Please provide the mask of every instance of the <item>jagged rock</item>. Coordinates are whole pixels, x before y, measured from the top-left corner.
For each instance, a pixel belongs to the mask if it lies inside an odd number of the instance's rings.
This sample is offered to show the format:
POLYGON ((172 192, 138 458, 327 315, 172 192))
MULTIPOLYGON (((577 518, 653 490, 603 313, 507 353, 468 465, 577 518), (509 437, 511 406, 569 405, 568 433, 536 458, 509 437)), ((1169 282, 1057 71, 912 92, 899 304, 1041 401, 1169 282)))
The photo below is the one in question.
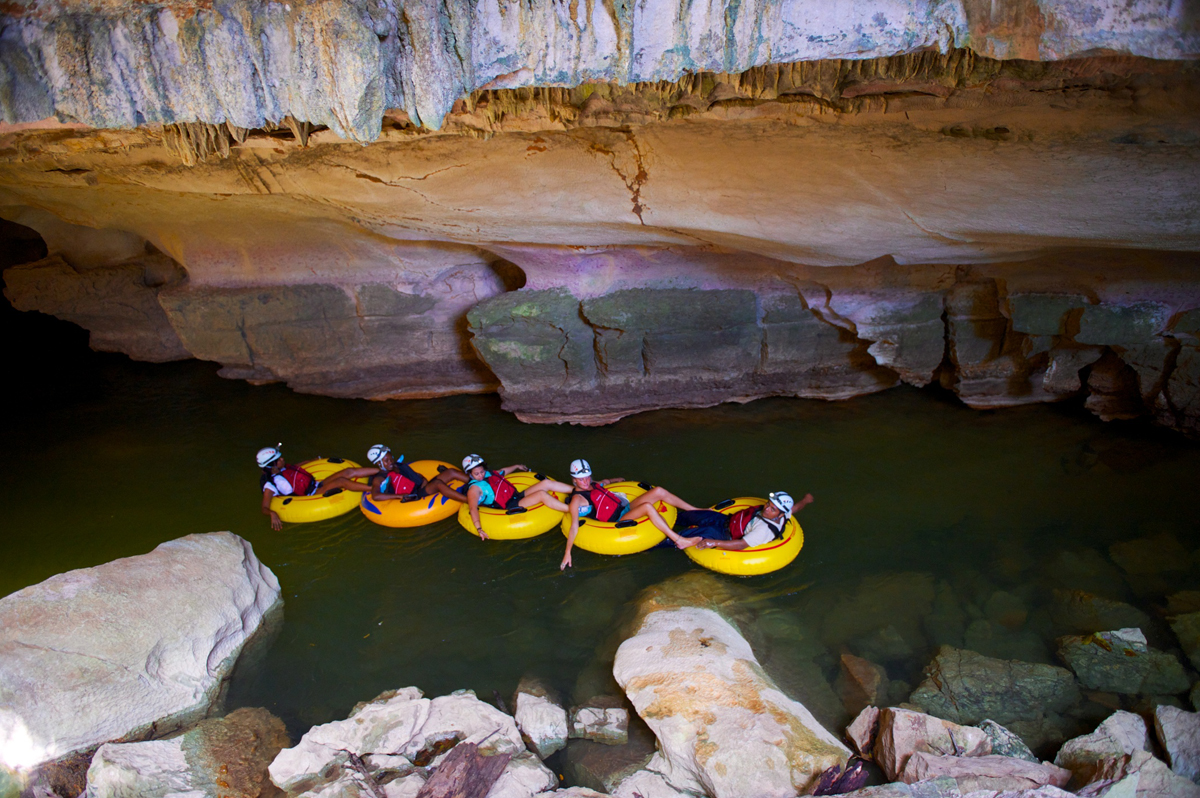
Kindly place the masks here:
MULTIPOLYGON (((982 55, 1027 59, 1071 57, 1098 49, 1164 59, 1188 58, 1196 50, 1175 11, 1134 16, 1120 6, 1103 6, 1103 16, 1059 8, 1054 33, 1027 17, 1001 28, 991 16, 968 13, 962 7, 915 4, 894 7, 870 4, 812 18, 785 4, 769 3, 734 21, 696 9, 680 14, 649 5, 620 15, 599 8, 569 21, 538 5, 510 15, 495 5, 453 7, 440 13, 432 3, 400 9, 388 4, 357 16, 351 5, 320 13, 299 9, 286 13, 258 4, 233 17, 171 5, 158 12, 123 17, 117 10, 97 10, 70 26, 52 25, 59 3, 43 2, 33 12, 11 16, 14 32, 5 50, 7 91, 2 109, 5 121, 30 122, 58 115, 99 127, 130 127, 137 124, 202 121, 252 129, 288 117, 330 127, 341 137, 367 142, 378 137, 384 108, 400 109, 417 124, 437 129, 462 95, 483 86, 576 85, 590 81, 626 83, 672 80, 686 71, 734 72, 780 59, 863 58, 969 45, 982 55), (108 88, 102 99, 85 89, 94 82, 108 88), (302 64, 291 58, 294 49, 313 59, 302 64), (127 28, 142 31, 141 37, 121 37, 127 28), (678 42, 689 42, 686 53, 678 52, 678 42)), ((711 103, 739 94, 733 86, 724 93, 708 92, 711 103)))
POLYGON ((955 780, 960 790, 967 792, 983 790, 1028 790, 1046 786, 1065 787, 1071 777, 1071 771, 1049 764, 1033 763, 1022 759, 993 755, 966 757, 916 752, 908 760, 898 779, 911 784, 937 777, 949 777, 955 780))
POLYGON ((1059 639, 1058 654, 1069 665, 1085 688, 1115 693, 1161 695, 1181 693, 1188 689, 1189 682, 1181 664, 1173 655, 1148 648, 1145 637, 1139 629, 1122 629, 1110 632, 1099 632, 1085 637, 1071 636, 1059 639))
POLYGON ((250 543, 228 532, 191 535, 159 545, 153 552, 61 574, 0 599, 0 695, 6 696, 0 711, 0 736, 28 741, 23 761, 9 763, 30 767, 92 748, 107 741, 134 741, 188 727, 209 713, 245 644, 263 623, 264 615, 281 606, 280 589, 274 574, 256 559, 250 543))
POLYGON ((601 706, 585 706, 576 708, 572 712, 570 726, 570 736, 610 745, 622 745, 628 742, 629 715, 627 710, 621 707, 601 706))
POLYGON ((843 765, 850 752, 816 721, 802 705, 784 696, 762 672, 748 644, 729 623, 712 610, 686 606, 660 610, 655 599, 644 602, 635 634, 619 646, 614 665, 614 676, 659 741, 662 753, 648 768, 662 774, 675 789, 708 793, 715 798, 752 794, 790 796, 835 764, 843 765))
POLYGON ((1160 706, 1155 710, 1154 717, 1155 729, 1159 740, 1167 754, 1169 763, 1173 772, 1200 784, 1200 713, 1192 713, 1168 706, 1160 706))
POLYGON ((889 680, 885 669, 868 660, 844 652, 840 658, 841 670, 838 682, 840 696, 847 713, 856 715, 866 706, 887 702, 889 680))
POLYGON ((263 709, 242 708, 223 718, 204 720, 183 735, 171 739, 132 743, 106 743, 95 753, 88 771, 86 798, 119 798, 135 795, 145 798, 163 798, 180 795, 199 795, 226 798, 258 798, 270 783, 266 767, 289 742, 283 722, 263 709))
POLYGON ((514 716, 522 737, 537 755, 543 759, 565 747, 568 734, 567 712, 557 701, 552 691, 539 681, 523 677, 518 686, 513 700, 514 716))
POLYGON ((886 708, 880 711, 877 734, 872 750, 872 757, 890 780, 897 780, 905 769, 909 758, 917 753, 923 753, 956 757, 979 757, 991 754, 991 743, 987 734, 980 729, 959 725, 924 714, 898 708, 886 708))
POLYGON ((497 780, 486 794, 491 798, 524 798, 553 789, 558 783, 557 777, 537 757, 530 753, 523 752, 514 756, 505 767, 497 780))
POLYGON ((1200 798, 1200 786, 1172 772, 1167 765, 1145 751, 1136 751, 1131 754, 1104 760, 1093 776, 1093 783, 1117 785, 1132 775, 1137 775, 1136 782, 1130 780, 1135 786, 1135 798, 1200 798))
POLYGON ((910 702, 930 714, 959 723, 972 724, 988 719, 1007 724, 1012 721, 1036 720, 1048 712, 1062 712, 1080 701, 1078 686, 1070 672, 1054 666, 992 659, 970 651, 942 647, 926 670, 926 679, 913 693, 910 702))
POLYGON ((437 764, 457 742, 482 743, 484 752, 517 756, 525 751, 525 746, 514 720, 494 707, 479 700, 469 690, 427 700, 415 686, 383 693, 371 701, 357 705, 347 719, 310 728, 296 746, 282 750, 269 767, 272 781, 283 790, 294 793, 317 789, 323 790, 344 768, 349 754, 390 755, 389 768, 403 768, 403 759, 412 764, 437 764))
POLYGON ((1056 765, 1069 769, 1075 774, 1074 784, 1082 785, 1092 781, 1097 768, 1106 760, 1149 750, 1149 739, 1145 722, 1140 716, 1119 710, 1107 719, 1091 734, 1072 739, 1063 744, 1054 761, 1056 765))
POLYGON ((978 726, 987 736, 991 744, 991 753, 1002 756, 1017 758, 1032 762, 1040 762, 1019 735, 1014 733, 992 720, 985 720, 978 726))
POLYGON ((1175 634, 1193 666, 1200 669, 1200 612, 1192 612, 1178 615, 1168 619, 1172 630, 1175 634))

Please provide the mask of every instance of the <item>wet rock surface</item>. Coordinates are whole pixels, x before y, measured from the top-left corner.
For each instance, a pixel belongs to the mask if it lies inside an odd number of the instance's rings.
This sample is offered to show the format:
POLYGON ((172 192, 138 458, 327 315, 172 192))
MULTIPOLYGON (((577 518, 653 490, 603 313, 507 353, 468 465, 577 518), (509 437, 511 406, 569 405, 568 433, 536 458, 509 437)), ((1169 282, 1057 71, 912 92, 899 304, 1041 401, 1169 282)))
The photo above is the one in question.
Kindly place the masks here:
POLYGON ((169 740, 103 745, 95 754, 88 772, 87 798, 116 798, 133 795, 155 798, 191 794, 227 798, 270 798, 279 794, 269 778, 266 767, 290 741, 282 722, 264 709, 242 708, 220 719, 204 720, 182 735, 169 740))
POLYGON ((7 739, 27 740, 24 761, 10 762, 27 768, 90 750, 105 742, 142 740, 192 726, 210 712, 245 645, 262 625, 266 615, 282 606, 280 588, 274 574, 256 558, 249 543, 233 534, 224 532, 183 537, 163 544, 149 553, 59 575, 0 599, 0 694, 5 697, 0 713, 0 727, 7 739))
POLYGON ((926 679, 913 693, 909 701, 932 715, 961 723, 973 724, 989 719, 1005 724, 1043 719, 1047 713, 1063 712, 1078 703, 1081 697, 1076 680, 1068 670, 1048 665, 993 659, 971 651, 942 647, 926 670, 926 679))
POLYGON ((1086 637, 1072 636, 1059 639, 1059 656, 1075 673, 1084 688, 1126 694, 1167 695, 1185 692, 1190 683, 1181 663, 1173 655, 1148 648, 1144 634, 1138 629, 1122 629, 1110 632, 1100 632, 1086 637))
MULTIPOLYGON (((850 752, 799 703, 785 696, 765 675, 746 641, 727 620, 711 609, 711 593, 690 607, 685 588, 647 594, 633 634, 618 649, 613 673, 638 712, 658 737, 661 752, 646 767, 650 774, 659 774, 672 789, 715 795, 790 795, 812 783, 817 775, 832 766, 844 764, 850 752)), ((634 776, 621 784, 624 790, 634 776)))

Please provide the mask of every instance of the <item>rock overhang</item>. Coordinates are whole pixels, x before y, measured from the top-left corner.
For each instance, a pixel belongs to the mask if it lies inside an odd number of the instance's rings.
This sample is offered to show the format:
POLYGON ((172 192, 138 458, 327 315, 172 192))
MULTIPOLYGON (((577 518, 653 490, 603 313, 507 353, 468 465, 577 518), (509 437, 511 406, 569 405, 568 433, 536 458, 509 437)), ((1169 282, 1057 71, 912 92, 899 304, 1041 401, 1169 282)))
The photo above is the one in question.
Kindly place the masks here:
POLYGON ((837 59, 870 59, 931 50, 945 53, 959 47, 1000 59, 1056 60, 1104 53, 1187 60, 1200 54, 1200 34, 1183 5, 1161 2, 1148 9, 1110 0, 1082 6, 1063 0, 982 4, 965 0, 886 0, 832 5, 815 2, 712 3, 686 6, 652 0, 631 4, 590 3, 585 6, 491 0, 452 3, 349 0, 283 3, 244 0, 240 2, 84 3, 38 0, 6 4, 0 17, 0 49, 6 68, 0 71, 0 117, 9 125, 56 117, 100 128, 199 122, 255 128, 289 119, 328 127, 345 140, 376 141, 386 109, 401 109, 417 125, 437 130, 457 100, 481 88, 568 87, 611 80, 619 84, 676 80, 694 72, 736 73, 770 64, 837 59))

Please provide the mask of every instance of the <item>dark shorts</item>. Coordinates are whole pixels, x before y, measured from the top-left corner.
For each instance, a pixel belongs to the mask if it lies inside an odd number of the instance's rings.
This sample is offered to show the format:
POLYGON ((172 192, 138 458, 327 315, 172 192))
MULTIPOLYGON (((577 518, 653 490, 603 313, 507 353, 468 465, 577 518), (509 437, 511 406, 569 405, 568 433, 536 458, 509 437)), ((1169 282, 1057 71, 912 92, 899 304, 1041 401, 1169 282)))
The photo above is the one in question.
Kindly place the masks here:
MULTIPOLYGON (((729 527, 729 516, 712 510, 698 510, 694 511, 679 511, 672 529, 683 537, 696 537, 713 540, 730 540, 729 527)), ((666 539, 657 545, 675 548, 674 544, 670 539, 666 539)))
POLYGON ((486 505, 480 505, 491 509, 504 510, 518 509, 520 500, 525 496, 525 491, 518 491, 513 495, 503 507, 494 502, 486 505))

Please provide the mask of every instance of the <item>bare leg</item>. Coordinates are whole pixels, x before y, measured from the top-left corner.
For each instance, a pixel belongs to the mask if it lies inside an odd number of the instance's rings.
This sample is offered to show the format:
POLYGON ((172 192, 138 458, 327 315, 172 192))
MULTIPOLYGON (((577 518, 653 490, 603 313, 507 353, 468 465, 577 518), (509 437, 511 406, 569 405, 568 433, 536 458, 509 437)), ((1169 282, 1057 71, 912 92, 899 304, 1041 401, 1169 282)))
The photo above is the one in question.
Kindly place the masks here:
POLYGON ((636 506, 632 504, 621 520, 634 520, 649 516, 652 524, 674 542, 677 548, 682 549, 695 545, 698 538, 684 538, 670 528, 666 521, 652 504, 647 503, 636 506))
POLYGON ((541 491, 549 491, 565 493, 571 493, 573 490, 573 486, 548 478, 540 481, 531 486, 527 489, 527 493, 541 491))
POLYGON ((565 503, 558 499, 550 492, 543 490, 539 490, 534 492, 527 491, 525 496, 519 502, 519 506, 529 508, 541 503, 552 509, 562 512, 566 512, 569 508, 565 503))
POLYGON ((371 486, 343 476, 344 472, 340 472, 322 481, 319 491, 320 495, 324 496, 331 490, 340 488, 340 489, 358 492, 371 492, 371 486))
POLYGON ((424 495, 429 496, 437 493, 449 499, 460 502, 466 502, 466 496, 450 486, 443 480, 443 476, 439 476, 426 484, 424 488, 424 495))
POLYGON ((701 509, 685 501, 661 487, 655 487, 631 501, 631 507, 649 504, 661 501, 680 510, 692 511, 701 509))

